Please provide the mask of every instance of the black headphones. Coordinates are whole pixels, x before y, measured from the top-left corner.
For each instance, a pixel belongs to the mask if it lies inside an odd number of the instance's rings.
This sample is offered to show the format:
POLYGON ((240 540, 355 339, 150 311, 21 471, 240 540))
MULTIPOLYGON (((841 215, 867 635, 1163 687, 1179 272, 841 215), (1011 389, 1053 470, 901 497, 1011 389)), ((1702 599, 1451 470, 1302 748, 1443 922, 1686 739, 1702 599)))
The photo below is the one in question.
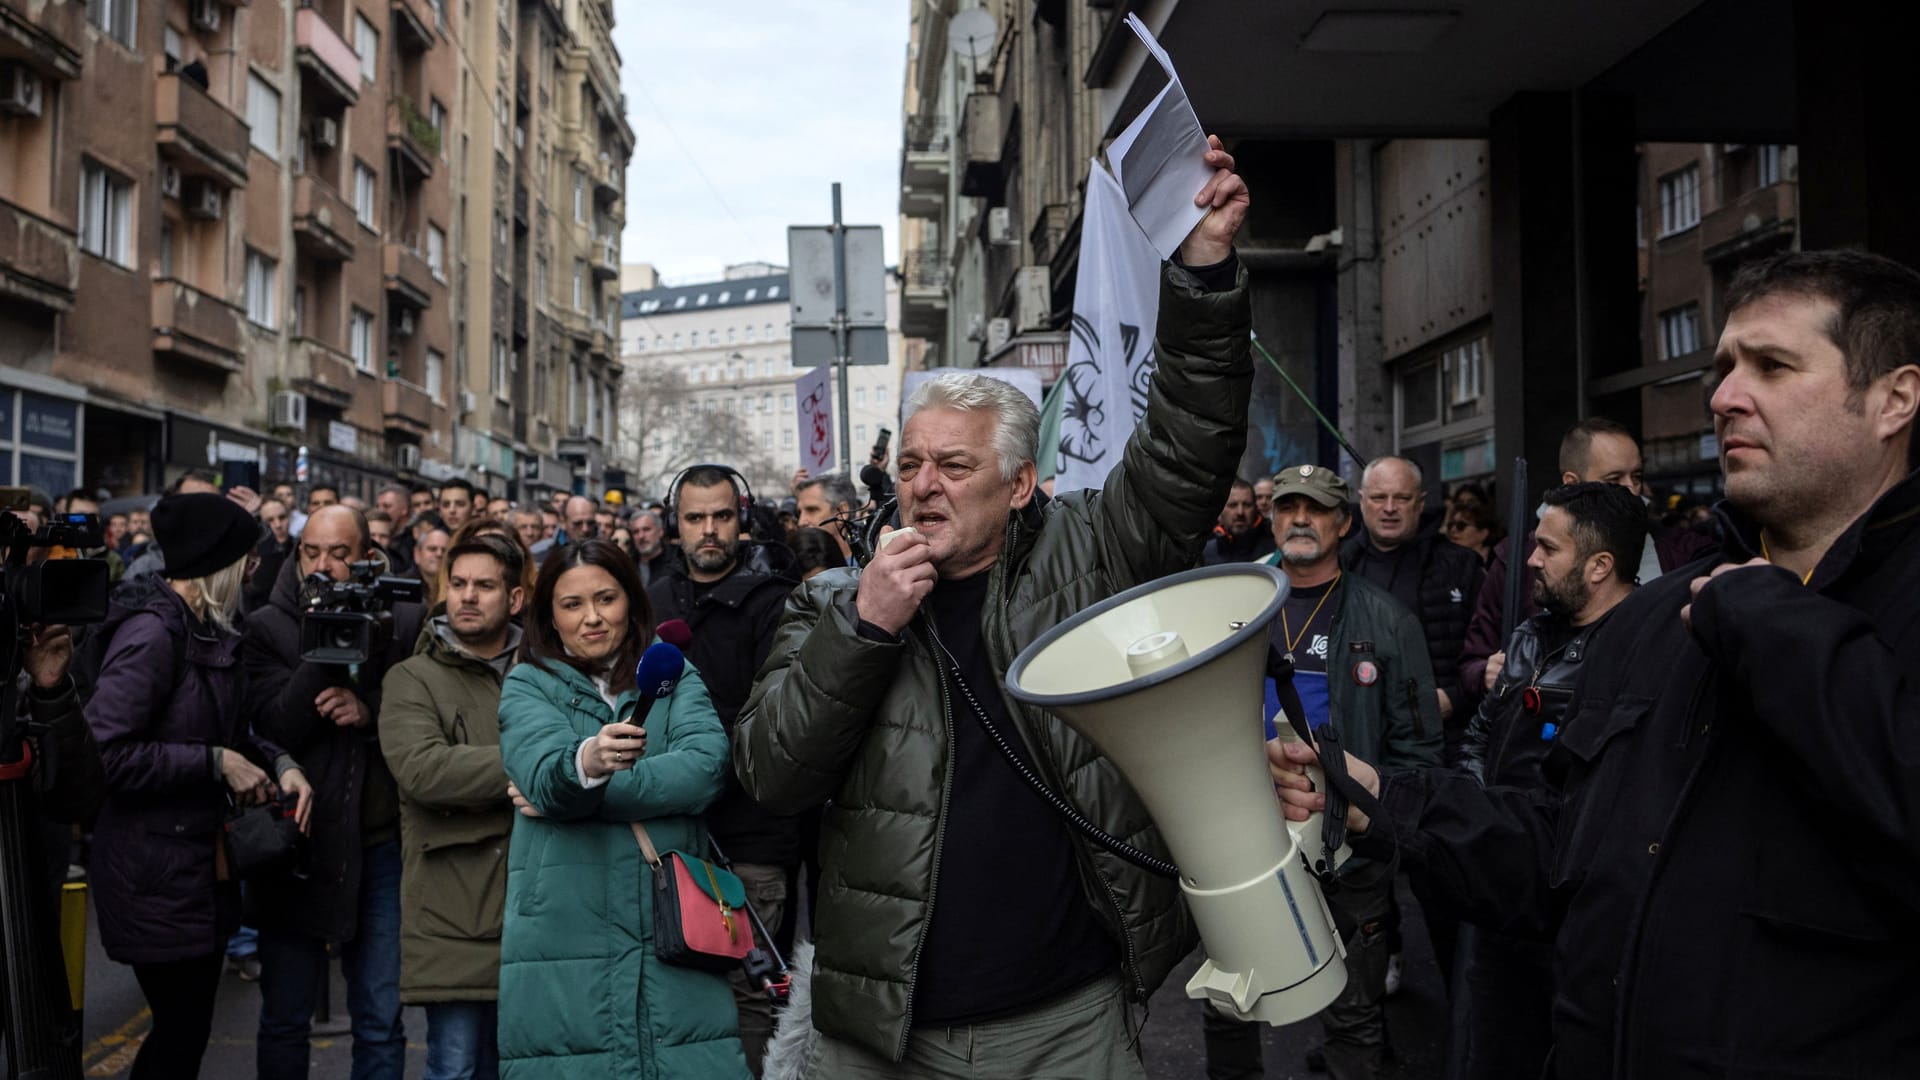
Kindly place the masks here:
POLYGON ((720 471, 730 477, 738 497, 738 516, 743 529, 749 520, 754 501, 751 487, 744 475, 731 466, 715 463, 696 463, 680 471, 671 481, 665 504, 672 528, 677 532, 677 495, 687 474, 699 470, 708 469, 720 471))

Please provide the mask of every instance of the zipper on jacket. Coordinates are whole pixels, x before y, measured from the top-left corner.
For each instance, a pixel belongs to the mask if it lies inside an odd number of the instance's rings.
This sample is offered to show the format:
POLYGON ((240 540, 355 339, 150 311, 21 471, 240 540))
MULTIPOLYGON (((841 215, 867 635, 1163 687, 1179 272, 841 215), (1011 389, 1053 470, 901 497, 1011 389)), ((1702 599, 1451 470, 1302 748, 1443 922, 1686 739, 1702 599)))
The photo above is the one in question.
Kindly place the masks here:
MULTIPOLYGON (((937 816, 936 835, 926 905, 908 972, 908 1000, 895 1058, 904 1060, 913 1024, 913 1006, 918 977, 918 966, 930 927, 936 898, 945 831, 947 805, 950 798, 954 763, 954 730, 946 671, 937 654, 932 657, 939 678, 942 710, 948 741, 948 760, 943 771, 943 782, 937 816)), ((925 620, 932 633, 932 621, 930 617, 925 620)))

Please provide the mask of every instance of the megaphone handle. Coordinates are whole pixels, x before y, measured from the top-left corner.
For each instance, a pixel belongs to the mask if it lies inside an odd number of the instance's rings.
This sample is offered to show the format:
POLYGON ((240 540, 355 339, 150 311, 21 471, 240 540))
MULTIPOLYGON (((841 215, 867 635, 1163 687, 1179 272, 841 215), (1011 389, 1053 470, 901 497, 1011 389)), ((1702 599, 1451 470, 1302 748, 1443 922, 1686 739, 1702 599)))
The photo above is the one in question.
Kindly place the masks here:
MULTIPOLYGON (((1292 682, 1294 664, 1276 648, 1270 647, 1267 669, 1288 724, 1300 739, 1315 747, 1326 782, 1326 805, 1322 822, 1322 837, 1328 861, 1347 841, 1346 812, 1351 803, 1370 816, 1371 830, 1378 829, 1393 847, 1393 855, 1386 865, 1389 878, 1397 868, 1399 853, 1391 822, 1379 800, 1352 779, 1346 767, 1345 751, 1332 724, 1324 725, 1317 734, 1310 727, 1300 698, 1292 682)), ((1331 884, 1335 867, 1329 866, 1313 868, 1322 881, 1331 884)))

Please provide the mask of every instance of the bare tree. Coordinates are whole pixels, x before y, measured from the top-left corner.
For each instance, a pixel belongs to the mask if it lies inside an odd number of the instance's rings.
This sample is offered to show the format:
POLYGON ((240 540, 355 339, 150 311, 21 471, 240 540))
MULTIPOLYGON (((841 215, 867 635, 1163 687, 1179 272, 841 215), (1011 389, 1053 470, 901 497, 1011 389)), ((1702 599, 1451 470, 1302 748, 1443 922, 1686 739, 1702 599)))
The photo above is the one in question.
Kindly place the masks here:
POLYGON ((758 494, 784 492, 784 481, 769 449, 758 445, 745 419, 726 407, 726 399, 693 391, 682 372, 666 365, 645 365, 629 368, 620 391, 620 443, 631 465, 635 489, 662 498, 675 474, 691 465, 710 462, 730 465, 744 475, 758 494))

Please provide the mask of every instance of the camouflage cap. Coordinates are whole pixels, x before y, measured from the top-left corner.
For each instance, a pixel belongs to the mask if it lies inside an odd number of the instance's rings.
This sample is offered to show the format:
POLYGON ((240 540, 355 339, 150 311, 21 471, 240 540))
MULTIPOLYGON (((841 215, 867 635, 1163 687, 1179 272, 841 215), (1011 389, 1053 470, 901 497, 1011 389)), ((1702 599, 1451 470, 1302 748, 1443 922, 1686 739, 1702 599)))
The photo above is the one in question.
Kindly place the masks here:
POLYGON ((1320 505, 1329 509, 1347 507, 1351 500, 1350 486, 1343 478, 1333 469, 1308 464, 1284 469, 1274 475, 1273 480, 1275 485, 1272 497, 1275 504, 1292 495, 1304 495, 1320 505))

